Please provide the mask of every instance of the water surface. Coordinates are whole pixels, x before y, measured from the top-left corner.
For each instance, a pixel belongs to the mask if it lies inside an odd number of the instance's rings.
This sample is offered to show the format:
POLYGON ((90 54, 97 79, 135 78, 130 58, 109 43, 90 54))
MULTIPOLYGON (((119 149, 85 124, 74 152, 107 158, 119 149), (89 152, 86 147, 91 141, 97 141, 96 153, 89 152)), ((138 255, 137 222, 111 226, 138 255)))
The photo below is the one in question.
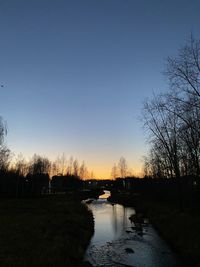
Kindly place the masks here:
POLYGON ((162 240, 151 224, 145 223, 139 229, 135 228, 135 225, 130 222, 129 217, 136 212, 133 208, 126 207, 117 204, 113 205, 106 200, 110 193, 106 191, 99 199, 94 201, 87 206, 92 210, 95 221, 95 232, 87 251, 85 257, 93 266, 117 266, 152 267, 180 267, 181 265, 175 254, 171 250, 163 239, 162 240))

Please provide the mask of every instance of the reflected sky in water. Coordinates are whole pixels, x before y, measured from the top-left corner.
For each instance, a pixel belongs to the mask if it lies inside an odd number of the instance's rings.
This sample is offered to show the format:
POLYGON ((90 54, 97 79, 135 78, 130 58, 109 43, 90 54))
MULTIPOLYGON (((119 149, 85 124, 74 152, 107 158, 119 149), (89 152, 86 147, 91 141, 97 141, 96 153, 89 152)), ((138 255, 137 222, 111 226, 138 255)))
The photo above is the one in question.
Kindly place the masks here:
POLYGON ((111 192, 106 190, 105 189, 104 194, 100 195, 99 198, 100 199, 107 199, 111 194, 109 193, 111 192))
POLYGON ((134 214, 135 210, 132 208, 123 207, 122 205, 117 205, 119 204, 112 205, 106 200, 109 195, 110 195, 109 191, 105 191, 105 194, 99 197, 99 200, 92 202, 92 204, 88 205, 91 210, 92 210, 94 218, 95 218, 95 233, 91 241, 91 244, 98 245, 100 245, 112 240, 119 238, 124 231, 129 227, 131 227, 131 224, 129 219, 130 215, 134 214))
POLYGON ((129 219, 130 216, 135 213, 134 208, 126 207, 117 204, 113 205, 106 200, 110 193, 105 191, 105 194, 101 196, 98 200, 95 200, 87 206, 92 210, 95 221, 95 232, 85 255, 85 259, 92 263, 93 266, 97 267, 101 266, 110 267, 119 267, 125 264, 128 266, 143 267, 178 267, 182 266, 180 262, 176 256, 167 245, 150 224, 143 224, 142 229, 142 233, 134 228, 129 219), (126 248, 132 249, 133 253, 126 253, 126 248))

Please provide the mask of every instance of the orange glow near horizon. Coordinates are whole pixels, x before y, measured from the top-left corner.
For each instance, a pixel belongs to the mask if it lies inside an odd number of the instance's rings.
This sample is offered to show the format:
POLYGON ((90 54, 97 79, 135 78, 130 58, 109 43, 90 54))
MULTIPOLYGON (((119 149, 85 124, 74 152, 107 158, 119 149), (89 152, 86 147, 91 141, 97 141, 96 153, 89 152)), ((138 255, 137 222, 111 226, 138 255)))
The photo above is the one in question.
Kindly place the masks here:
MULTIPOLYGON (((87 166, 90 171, 92 170, 94 174, 94 178, 99 179, 112 179, 111 175, 111 171, 113 166, 113 164, 109 162, 105 163, 99 164, 98 163, 88 164, 86 163, 87 166)), ((131 175, 138 177, 143 177, 142 164, 141 162, 141 164, 133 167, 131 166, 129 166, 128 170, 130 170, 131 175)))
MULTIPOLYGON (((80 160, 81 156, 79 157, 73 157, 74 160, 77 159, 79 163, 79 166, 84 161, 88 171, 89 171, 89 177, 85 178, 86 179, 94 178, 95 179, 112 179, 111 175, 111 171, 114 164, 114 163, 118 164, 118 160, 114 161, 109 159, 110 158, 105 158, 100 160, 97 158, 93 158, 92 160, 88 157, 84 160, 80 160), (91 172, 93 172, 94 176, 95 177, 90 177, 91 172)), ((141 160, 139 163, 136 161, 132 163, 134 163, 133 165, 129 164, 130 160, 131 159, 127 160, 128 166, 128 171, 130 171, 131 175, 135 176, 136 177, 143 177, 142 164, 141 160)), ((48 158, 51 162, 55 162, 56 161, 58 157, 62 157, 63 153, 61 154, 54 153, 50 154, 47 155, 38 153, 38 155, 40 155, 48 158), (57 156, 54 155, 57 154, 57 156)), ((30 161, 33 157, 34 153, 32 155, 31 151, 30 153, 22 154, 26 161, 30 161)), ((65 154, 64 153, 65 157, 67 163, 71 157, 65 154)), ((16 153, 16 157, 17 159, 17 155, 16 153)), ((14 163, 15 159, 13 159, 14 163)))

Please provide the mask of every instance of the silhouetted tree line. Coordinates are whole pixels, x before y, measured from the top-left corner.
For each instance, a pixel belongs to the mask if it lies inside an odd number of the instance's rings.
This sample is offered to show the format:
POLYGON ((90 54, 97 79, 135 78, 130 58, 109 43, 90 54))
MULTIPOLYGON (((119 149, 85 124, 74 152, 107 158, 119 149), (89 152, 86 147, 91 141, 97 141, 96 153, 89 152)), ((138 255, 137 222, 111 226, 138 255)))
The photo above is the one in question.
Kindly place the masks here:
POLYGON ((163 178, 173 178, 180 179, 180 177, 186 177, 190 178, 194 185, 199 184, 200 172, 200 40, 195 40, 192 35, 188 42, 180 49, 177 57, 173 58, 168 58, 165 74, 169 82, 170 88, 169 92, 158 95, 154 95, 152 99, 145 102, 143 112, 143 120, 145 129, 149 134, 149 139, 150 146, 149 155, 145 158, 144 169, 146 177, 163 178))
POLYGON ((93 177, 93 171, 90 175, 84 162, 80 166, 77 159, 74 160, 72 156, 67 161, 64 154, 53 162, 50 161, 47 157, 38 155, 34 155, 30 161, 26 161, 21 153, 15 160, 12 156, 11 152, 7 147, 5 141, 5 137, 7 133, 6 124, 0 116, 0 196, 13 197, 19 197, 38 196, 42 194, 48 193, 52 192, 56 193, 61 192, 66 192, 70 190, 79 190, 82 186, 82 179, 88 178, 91 174, 93 177), (49 178, 53 176, 52 180, 49 178))
POLYGON ((37 196, 48 191, 49 183, 49 176, 48 172, 49 166, 49 162, 46 158, 36 155, 34 155, 33 159, 29 163, 25 163, 23 159, 21 158, 17 161, 15 165, 11 165, 7 158, 4 166, 0 172, 0 196, 13 196, 18 197, 33 196, 37 196))

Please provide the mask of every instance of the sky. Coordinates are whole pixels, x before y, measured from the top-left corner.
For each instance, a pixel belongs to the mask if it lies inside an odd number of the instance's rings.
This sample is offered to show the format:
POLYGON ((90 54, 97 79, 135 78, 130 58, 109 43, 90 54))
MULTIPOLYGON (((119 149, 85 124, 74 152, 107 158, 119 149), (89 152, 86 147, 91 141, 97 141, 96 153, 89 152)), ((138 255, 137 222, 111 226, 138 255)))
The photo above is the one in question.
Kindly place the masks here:
POLYGON ((143 102, 153 94, 165 91, 168 87, 167 81, 163 74, 167 56, 176 56, 178 50, 185 42, 193 31, 195 38, 200 38, 200 19, 199 15, 200 1, 196 0, 170 0, 166 1, 154 0, 54 0, 0 0, 0 83, 5 86, 0 87, 0 115, 6 120, 8 127, 7 144, 15 156, 21 153, 28 159, 35 153, 48 156, 51 160, 64 153, 67 158, 72 155, 80 161, 84 160, 89 169, 94 171, 96 178, 109 178, 112 166, 122 156, 126 158, 129 166, 136 175, 142 172, 142 160, 147 151, 146 135, 142 126, 141 117, 143 102))

